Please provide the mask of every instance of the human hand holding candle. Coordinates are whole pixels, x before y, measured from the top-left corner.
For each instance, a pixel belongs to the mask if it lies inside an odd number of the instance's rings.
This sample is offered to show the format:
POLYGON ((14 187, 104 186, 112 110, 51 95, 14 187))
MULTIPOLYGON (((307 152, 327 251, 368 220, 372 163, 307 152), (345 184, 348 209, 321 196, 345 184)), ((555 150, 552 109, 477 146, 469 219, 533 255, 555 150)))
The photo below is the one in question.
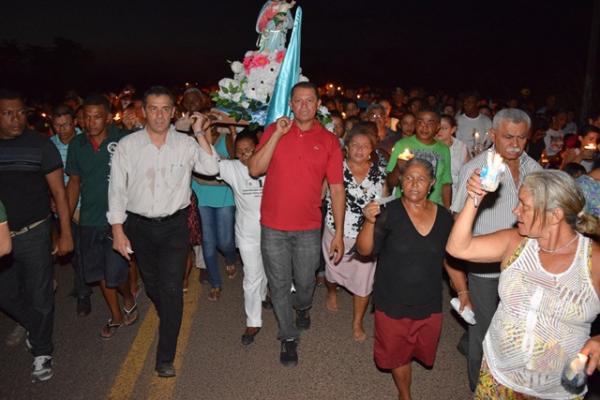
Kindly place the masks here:
POLYGON ((589 144, 585 145, 580 155, 582 160, 592 160, 594 157, 594 155, 597 150, 597 145, 594 143, 587 143, 589 144))
POLYGON ((569 393, 578 394, 582 392, 587 381, 586 366, 589 357, 579 352, 574 358, 566 363, 561 376, 561 384, 569 393))
POLYGON ((497 190, 502 174, 505 170, 505 164, 501 155, 491 150, 487 154, 487 164, 481 170, 480 176, 481 180, 481 188, 488 192, 493 192, 497 190))
POLYGON ((414 156, 414 155, 409 148, 405 148, 402 153, 401 152, 398 156, 398 159, 404 161, 408 161, 415 157, 414 156))

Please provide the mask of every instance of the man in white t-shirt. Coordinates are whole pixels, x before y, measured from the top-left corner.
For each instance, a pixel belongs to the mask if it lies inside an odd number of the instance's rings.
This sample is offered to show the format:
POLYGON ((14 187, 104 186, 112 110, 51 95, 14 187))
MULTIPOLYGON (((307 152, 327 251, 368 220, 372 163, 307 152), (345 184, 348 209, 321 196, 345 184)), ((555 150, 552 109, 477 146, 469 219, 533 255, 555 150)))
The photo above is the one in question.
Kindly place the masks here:
POLYGON ((476 144, 480 145, 481 149, 485 149, 491 144, 488 133, 493 124, 490 118, 480 113, 478 105, 478 94, 472 93, 465 98, 463 105, 464 112, 456 118, 458 128, 456 133, 456 137, 465 143, 471 153, 476 144), (474 139, 478 136, 478 142, 474 139))

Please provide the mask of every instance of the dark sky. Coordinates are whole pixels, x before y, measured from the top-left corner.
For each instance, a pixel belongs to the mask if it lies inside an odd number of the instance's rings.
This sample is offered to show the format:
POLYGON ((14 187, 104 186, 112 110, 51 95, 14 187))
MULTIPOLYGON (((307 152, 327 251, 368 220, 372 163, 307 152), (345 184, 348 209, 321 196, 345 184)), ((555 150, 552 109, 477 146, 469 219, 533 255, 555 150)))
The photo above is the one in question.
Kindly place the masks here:
MULTIPOLYGON (((421 85, 427 88, 456 90, 475 88, 492 91, 525 86, 547 91, 580 90, 587 54, 593 0, 551 2, 547 1, 386 1, 299 0, 304 12, 302 39, 302 65, 305 75, 319 83, 331 81, 347 84, 370 84, 383 87, 421 85)), ((3 6, 0 28, 0 41, 15 39, 22 44, 50 45, 53 37, 63 37, 80 43, 95 54, 94 66, 83 72, 89 85, 121 84, 126 81, 139 83, 199 81, 204 84, 214 84, 222 77, 231 75, 226 60, 240 60, 246 50, 254 49, 257 37, 254 30, 256 17, 263 1, 166 1, 144 0, 91 2, 79 1, 12 2, 3 6)))

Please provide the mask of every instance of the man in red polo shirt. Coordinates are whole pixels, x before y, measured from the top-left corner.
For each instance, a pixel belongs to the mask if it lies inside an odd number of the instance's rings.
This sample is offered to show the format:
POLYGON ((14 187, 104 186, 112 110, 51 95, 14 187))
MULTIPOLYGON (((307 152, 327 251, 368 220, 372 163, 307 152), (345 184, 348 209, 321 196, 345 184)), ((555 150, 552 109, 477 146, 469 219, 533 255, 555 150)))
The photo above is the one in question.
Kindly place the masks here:
POLYGON ((336 235, 330 244, 330 255, 338 263, 344 253, 343 234, 345 203, 345 194, 342 176, 342 154, 337 137, 321 126, 315 117, 320 103, 316 86, 308 82, 302 82, 295 85, 291 92, 290 106, 294 114, 294 120, 283 116, 266 128, 256 152, 249 162, 249 170, 252 177, 267 173, 261 206, 261 248, 273 305, 279 326, 278 338, 281 342, 280 362, 286 366, 296 366, 298 361, 297 348, 299 329, 308 329, 310 325, 309 311, 314 290, 314 275, 319 265, 321 229, 321 197, 323 182, 327 181, 332 198, 336 235), (295 288, 295 294, 291 293, 292 281, 295 288), (293 316, 294 308, 296 313, 295 325, 293 316))

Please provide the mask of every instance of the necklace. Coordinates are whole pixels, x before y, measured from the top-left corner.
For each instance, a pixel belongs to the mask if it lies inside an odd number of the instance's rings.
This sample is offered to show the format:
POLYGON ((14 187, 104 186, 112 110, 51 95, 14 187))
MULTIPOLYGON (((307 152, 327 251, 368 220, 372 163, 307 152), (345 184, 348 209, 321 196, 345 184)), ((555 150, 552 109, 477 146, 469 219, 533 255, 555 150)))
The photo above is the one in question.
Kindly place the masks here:
POLYGON ((570 240, 566 244, 555 249, 546 249, 540 246, 538 240, 538 246, 541 251, 552 254, 552 253, 556 253, 558 251, 568 247, 569 246, 580 236, 576 233, 574 237, 570 240))

